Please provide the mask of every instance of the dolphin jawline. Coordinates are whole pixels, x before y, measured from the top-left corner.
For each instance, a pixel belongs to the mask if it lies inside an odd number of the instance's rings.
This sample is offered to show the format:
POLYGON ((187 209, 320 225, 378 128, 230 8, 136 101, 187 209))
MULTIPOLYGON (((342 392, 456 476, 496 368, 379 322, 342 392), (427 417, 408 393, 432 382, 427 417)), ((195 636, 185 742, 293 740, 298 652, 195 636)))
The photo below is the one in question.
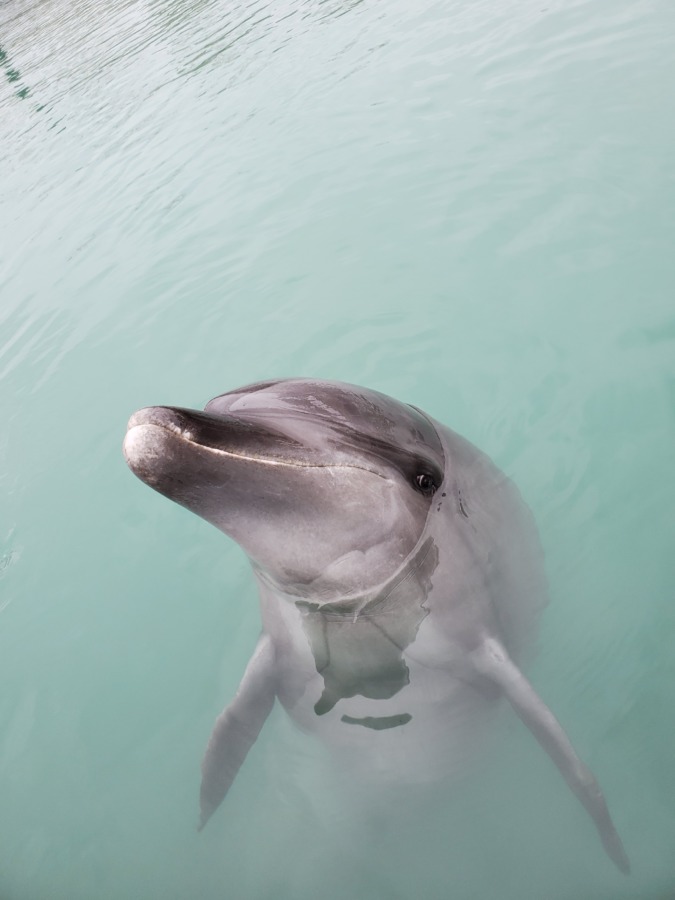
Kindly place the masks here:
POLYGON ((297 460, 280 460, 255 455, 239 453, 215 447, 195 439, 194 434, 187 428, 183 428, 175 422, 139 421, 134 420, 146 411, 142 410, 130 418, 125 440, 133 440, 132 436, 137 429, 153 429, 173 435, 185 443, 221 457, 253 462, 265 465, 281 467, 311 469, 354 469, 364 471, 383 479, 387 480, 385 476, 373 469, 348 463, 308 463, 297 460))

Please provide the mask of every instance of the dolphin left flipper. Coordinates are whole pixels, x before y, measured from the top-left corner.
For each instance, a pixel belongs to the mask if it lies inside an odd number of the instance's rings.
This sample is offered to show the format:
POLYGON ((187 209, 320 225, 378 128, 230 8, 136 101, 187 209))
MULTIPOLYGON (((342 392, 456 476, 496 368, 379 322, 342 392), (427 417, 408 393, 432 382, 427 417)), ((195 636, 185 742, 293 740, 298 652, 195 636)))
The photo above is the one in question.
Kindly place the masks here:
POLYGON ((585 807, 595 824, 607 854, 624 874, 630 873, 630 864, 620 838, 612 822, 605 799, 592 772, 578 756, 562 727, 528 681, 513 662, 500 642, 491 637, 486 637, 471 655, 475 669, 496 684, 506 696, 516 712, 554 762, 570 787, 585 807))
POLYGON ((276 694, 274 674, 274 652, 270 637, 263 633, 258 642, 233 700, 218 717, 208 742, 202 765, 202 777, 200 793, 200 823, 197 830, 202 829, 224 798, 248 752, 258 736, 273 706, 276 694))

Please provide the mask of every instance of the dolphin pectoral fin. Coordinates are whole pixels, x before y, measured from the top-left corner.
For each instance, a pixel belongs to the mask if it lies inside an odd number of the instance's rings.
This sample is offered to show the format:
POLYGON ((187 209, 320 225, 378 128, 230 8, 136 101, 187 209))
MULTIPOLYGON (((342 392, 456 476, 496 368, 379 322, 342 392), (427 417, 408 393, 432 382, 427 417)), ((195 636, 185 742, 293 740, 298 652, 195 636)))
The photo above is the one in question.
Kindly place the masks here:
POLYGON ((218 717, 208 742, 202 765, 202 777, 200 793, 200 822, 197 830, 202 829, 224 798, 247 754, 257 738, 273 706, 275 698, 274 653, 271 641, 268 635, 263 634, 258 642, 233 700, 218 717))
POLYGON ((492 638, 486 638, 472 656, 476 669, 499 686, 520 718, 554 762, 570 787, 584 806, 594 822, 606 852, 620 870, 627 875, 630 871, 630 864, 620 838, 612 822, 605 799, 593 774, 576 753, 562 727, 531 685, 512 661, 500 643, 492 638))

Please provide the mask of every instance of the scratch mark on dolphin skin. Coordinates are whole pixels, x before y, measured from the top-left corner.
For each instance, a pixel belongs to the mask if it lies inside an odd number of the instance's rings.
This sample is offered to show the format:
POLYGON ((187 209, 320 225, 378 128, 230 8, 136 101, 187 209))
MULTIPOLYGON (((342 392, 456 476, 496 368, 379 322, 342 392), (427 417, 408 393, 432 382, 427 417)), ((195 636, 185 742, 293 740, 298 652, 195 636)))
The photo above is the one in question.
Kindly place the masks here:
POLYGON ((468 514, 464 505, 460 490, 457 491, 459 506, 459 510, 462 515, 466 518, 468 518, 468 514))
POLYGON ((340 721, 350 724, 360 725, 375 730, 382 730, 397 727, 408 723, 412 718, 411 714, 405 713, 388 716, 374 717, 372 716, 357 718, 347 715, 342 716, 340 721))

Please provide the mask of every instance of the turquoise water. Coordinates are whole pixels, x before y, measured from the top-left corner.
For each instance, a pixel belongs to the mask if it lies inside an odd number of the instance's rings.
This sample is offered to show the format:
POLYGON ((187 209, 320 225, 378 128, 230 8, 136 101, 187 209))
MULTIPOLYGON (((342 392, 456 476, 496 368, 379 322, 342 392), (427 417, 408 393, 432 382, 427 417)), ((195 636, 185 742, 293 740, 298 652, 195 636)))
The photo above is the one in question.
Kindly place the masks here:
POLYGON ((3 427, 0 431, 0 897, 4 900, 151 898, 491 898, 547 900, 675 897, 675 636, 674 587, 675 221, 674 10, 667 0, 420 2, 362 0, 74 2, 7 0, 0 10, 0 397, 3 427), (591 824, 530 735, 505 708, 475 769, 420 806, 402 801, 397 815, 373 820, 347 808, 322 752, 275 710, 221 810, 202 834, 195 833, 200 760, 214 718, 235 689, 259 631, 255 589, 242 552, 205 523, 147 489, 126 468, 119 449, 129 413, 147 404, 202 406, 212 396, 255 379, 298 374, 354 381, 414 403, 479 444, 519 484, 539 523, 552 591, 529 674, 601 781, 634 869, 626 879, 606 860, 591 824))

